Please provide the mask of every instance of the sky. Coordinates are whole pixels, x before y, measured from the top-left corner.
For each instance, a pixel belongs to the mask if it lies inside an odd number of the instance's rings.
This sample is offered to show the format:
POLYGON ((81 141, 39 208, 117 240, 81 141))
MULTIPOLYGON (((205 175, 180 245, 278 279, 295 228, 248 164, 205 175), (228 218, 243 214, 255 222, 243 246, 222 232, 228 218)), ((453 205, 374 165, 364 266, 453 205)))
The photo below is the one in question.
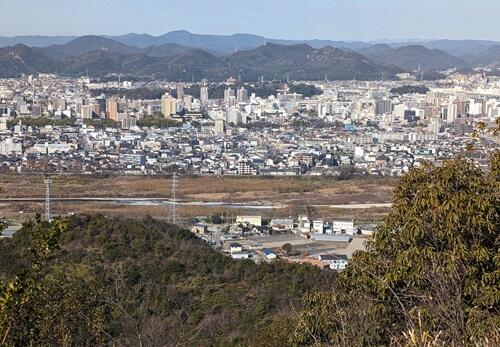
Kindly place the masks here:
POLYGON ((251 33, 273 38, 292 39, 310 39, 357 40, 368 41, 386 39, 483 39, 500 40, 500 0, 78 0, 0 0, 0 36, 29 35, 78 35, 93 34, 118 35, 132 32, 160 35, 170 31, 184 29, 195 33, 216 34, 251 33))

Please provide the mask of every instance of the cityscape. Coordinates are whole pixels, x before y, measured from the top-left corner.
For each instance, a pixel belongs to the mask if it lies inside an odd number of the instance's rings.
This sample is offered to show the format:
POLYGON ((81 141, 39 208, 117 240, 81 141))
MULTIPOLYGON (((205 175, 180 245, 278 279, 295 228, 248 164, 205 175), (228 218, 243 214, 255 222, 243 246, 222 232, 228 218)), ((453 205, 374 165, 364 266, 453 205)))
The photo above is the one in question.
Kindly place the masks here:
MULTIPOLYGON (((0 139, 1 171, 7 173, 61 173, 84 174, 153 175, 177 172, 190 175, 331 176, 350 175, 400 176, 424 161, 439 162, 464 153, 480 123, 493 124, 499 115, 500 78, 481 74, 465 75, 457 73, 442 80, 420 82, 410 79, 387 81, 330 81, 268 82, 261 85, 242 83, 233 78, 219 83, 204 81, 198 84, 157 81, 148 82, 120 81, 99 82, 86 78, 73 79, 49 75, 0 80, 0 139), (158 98, 143 98, 146 89, 158 98)), ((486 136, 484 144, 466 155, 485 166, 485 151, 498 145, 498 139, 486 136)))
POLYGON ((388 0, 379 4, 312 0, 310 6, 292 0, 235 4, 217 0, 210 4, 196 0, 167 5, 156 0, 70 4, 58 0, 24 7, 15 1, 0 0, 0 8, 24 14, 23 25, 7 15, 0 33, 0 346, 291 346, 491 347, 500 345, 500 184, 500 36, 495 14, 499 4, 487 0, 472 6, 423 0, 411 5, 388 0))

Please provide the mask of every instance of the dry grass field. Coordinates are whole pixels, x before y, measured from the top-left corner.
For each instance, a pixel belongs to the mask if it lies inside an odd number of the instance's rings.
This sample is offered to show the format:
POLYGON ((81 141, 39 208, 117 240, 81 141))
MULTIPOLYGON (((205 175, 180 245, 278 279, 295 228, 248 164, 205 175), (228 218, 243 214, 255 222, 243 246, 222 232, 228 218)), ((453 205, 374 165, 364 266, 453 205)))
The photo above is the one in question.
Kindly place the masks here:
MULTIPOLYGON (((392 178, 360 178, 347 181, 338 181, 333 178, 271 178, 249 177, 184 177, 178 179, 177 195, 180 200, 191 201, 247 203, 258 202, 262 203, 287 204, 286 208, 261 210, 237 208, 229 208, 222 206, 178 206, 179 215, 186 220, 194 216, 202 216, 222 213, 226 216, 234 217, 243 214, 259 214, 265 217, 287 217, 308 213, 317 218, 331 219, 336 218, 348 218, 371 221, 379 219, 388 212, 388 208, 352 209, 337 209, 325 207, 308 207, 312 205, 331 205, 381 203, 391 202, 392 190, 396 180, 392 178)), ((90 176, 53 176, 52 198, 79 198, 83 197, 116 198, 169 198, 171 194, 171 179, 166 177, 90 176)), ((54 201, 52 207, 54 214, 65 215, 71 213, 101 213, 107 215, 138 217, 151 216, 157 218, 167 218, 170 206, 128 206, 107 202, 62 202, 54 201)), ((45 193, 42 175, 0 175, 0 199, 11 198, 43 198, 45 193)), ((43 202, 20 203, 0 203, 0 216, 22 221, 38 213, 43 213, 43 202)))
MULTIPOLYGON (((200 201, 247 202, 255 201, 270 202, 287 202, 298 201, 305 204, 335 204, 360 203, 381 203, 390 202, 392 198, 392 189, 396 181, 394 178, 360 178, 347 181, 338 181, 333 178, 274 178, 246 177, 188 177, 178 179, 177 197, 181 199, 200 201)), ((107 177, 91 176, 53 176, 52 196, 61 198, 78 197, 120 197, 143 198, 167 198, 171 196, 171 178, 153 177, 141 177, 111 176, 107 177)), ((30 198, 43 197, 45 193, 42 175, 0 175, 0 198, 30 198)))

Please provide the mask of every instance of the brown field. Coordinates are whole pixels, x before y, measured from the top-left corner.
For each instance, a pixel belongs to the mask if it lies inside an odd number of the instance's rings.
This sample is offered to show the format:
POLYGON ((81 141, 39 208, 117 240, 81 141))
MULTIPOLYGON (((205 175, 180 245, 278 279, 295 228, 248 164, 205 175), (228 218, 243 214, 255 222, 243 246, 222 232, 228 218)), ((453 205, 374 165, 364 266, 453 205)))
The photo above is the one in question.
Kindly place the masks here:
MULTIPOLYGON (((53 215, 65 216, 71 213, 78 214, 91 214, 98 213, 110 216, 122 216, 130 218, 142 218, 148 216, 158 219, 168 219, 169 213, 169 206, 125 206, 108 203, 95 203, 53 202, 51 208, 53 215)), ((290 208, 270 210, 229 209, 218 206, 211 207, 195 206, 188 207, 178 207, 178 213, 181 221, 186 222, 190 219, 197 216, 209 216, 215 214, 222 214, 231 220, 236 218, 237 215, 261 215, 265 218, 293 217, 300 213, 307 213, 306 209, 298 209, 290 208)), ((354 219, 365 222, 376 222, 389 212, 389 208, 346 209, 320 208, 309 211, 312 218, 320 218, 325 220, 342 219, 354 219)), ((5 217, 10 220, 22 222, 34 217, 37 213, 44 214, 44 207, 43 203, 13 203, 11 204, 0 205, 0 217, 5 217)))
MULTIPOLYGON (((333 178, 271 178, 249 177, 184 177, 178 179, 177 195, 179 199, 190 201, 251 202, 286 204, 287 208, 268 210, 235 209, 218 206, 178 206, 179 215, 186 220, 190 217, 224 213, 224 215, 234 217, 240 214, 259 214, 265 217, 288 217, 304 213, 308 213, 317 218, 350 218, 369 221, 379 219, 388 212, 388 208, 353 209, 307 208, 308 204, 335 205, 362 203, 386 203, 392 200, 392 190, 396 180, 392 178, 360 178, 347 181, 338 181, 333 178)), ((52 198, 73 198, 86 197, 169 198, 171 194, 171 179, 164 177, 134 177, 122 176, 118 177, 86 176, 53 176, 52 198)), ((106 202, 56 202, 52 204, 53 213, 63 215, 70 213, 101 213, 107 215, 138 217, 150 216, 158 218, 167 218, 169 211, 169 206, 127 206, 106 202)), ((42 175, 0 175, 0 198, 43 198, 45 193, 42 175)), ((43 204, 38 202, 22 203, 0 203, 0 217, 6 217, 17 220, 23 220, 37 213, 43 213, 43 204)))
MULTIPOLYGON (((345 181, 338 181, 333 178, 262 178, 230 177, 190 177, 178 179, 177 198, 188 200, 206 201, 243 202, 256 201, 285 202, 298 201, 307 204, 381 203, 390 202, 392 198, 392 189, 396 181, 392 178, 362 178, 345 181)), ((171 196, 171 178, 153 177, 135 177, 53 176, 52 196, 61 198, 78 197, 119 197, 142 198, 167 198, 171 196)), ((45 189, 42 175, 0 175, 0 198, 35 198, 44 197, 45 189)))

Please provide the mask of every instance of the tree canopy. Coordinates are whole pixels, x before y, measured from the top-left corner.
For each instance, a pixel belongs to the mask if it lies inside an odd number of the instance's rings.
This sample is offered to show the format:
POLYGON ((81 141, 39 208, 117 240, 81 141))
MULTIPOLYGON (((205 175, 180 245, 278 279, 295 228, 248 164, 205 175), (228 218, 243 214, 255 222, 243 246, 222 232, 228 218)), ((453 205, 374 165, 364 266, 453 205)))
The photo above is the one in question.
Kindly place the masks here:
POLYGON ((257 265, 251 261, 236 261, 216 251, 189 232, 150 218, 142 220, 124 220, 95 215, 57 219, 50 223, 38 219, 24 225, 14 239, 0 239, 0 346, 88 346, 105 345, 128 346, 173 346, 177 345, 202 346, 253 345, 263 328, 271 324, 282 325, 281 317, 291 316, 294 308, 300 309, 301 298, 307 291, 315 291, 327 288, 329 281, 318 268, 276 262, 257 265))
POLYGON ((367 245, 367 251, 356 253, 345 271, 338 278, 332 292, 320 292, 305 296, 305 308, 297 322, 296 330, 290 338, 290 344, 307 345, 319 344, 346 346, 385 345, 453 345, 457 346, 474 345, 494 346, 500 344, 500 253, 500 219, 500 155, 497 151, 491 158, 489 171, 484 172, 469 161, 462 159, 451 160, 438 167, 425 164, 404 176, 396 187, 392 211, 378 228, 373 238, 367 245))

